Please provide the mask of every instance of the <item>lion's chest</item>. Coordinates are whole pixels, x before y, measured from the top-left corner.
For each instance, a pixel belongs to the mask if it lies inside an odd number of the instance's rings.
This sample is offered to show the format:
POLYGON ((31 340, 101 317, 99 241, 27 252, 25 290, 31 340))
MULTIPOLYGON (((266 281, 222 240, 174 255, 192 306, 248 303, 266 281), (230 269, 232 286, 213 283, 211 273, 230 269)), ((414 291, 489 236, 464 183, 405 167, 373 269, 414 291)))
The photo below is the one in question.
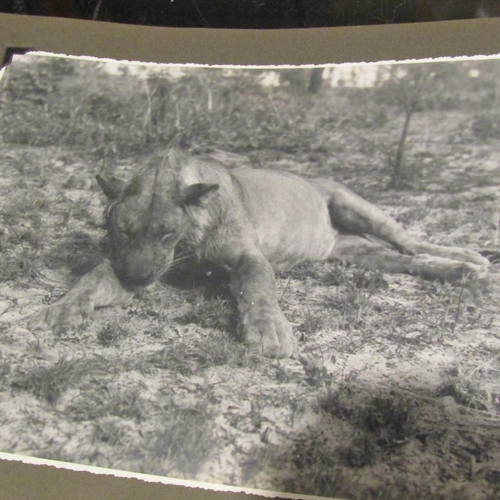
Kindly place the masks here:
POLYGON ((237 171, 237 176, 243 184, 243 201, 247 214, 255 229, 263 252, 275 270, 284 270, 306 260, 324 260, 331 254, 337 233, 332 227, 326 202, 312 185, 299 177, 279 172, 254 170, 237 171))

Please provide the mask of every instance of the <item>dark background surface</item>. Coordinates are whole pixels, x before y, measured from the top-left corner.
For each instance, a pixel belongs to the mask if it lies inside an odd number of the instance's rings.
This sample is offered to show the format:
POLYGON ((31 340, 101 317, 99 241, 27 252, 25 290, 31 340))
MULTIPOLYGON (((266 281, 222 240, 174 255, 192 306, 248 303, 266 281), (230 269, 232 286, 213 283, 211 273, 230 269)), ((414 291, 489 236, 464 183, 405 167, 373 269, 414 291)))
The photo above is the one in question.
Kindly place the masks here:
POLYGON ((209 2, 200 0, 150 0, 144 3, 133 0, 0 0, 0 12, 86 19, 153 26, 259 29, 322 27, 403 23, 495 17, 500 15, 500 0, 313 0, 213 0, 209 2))

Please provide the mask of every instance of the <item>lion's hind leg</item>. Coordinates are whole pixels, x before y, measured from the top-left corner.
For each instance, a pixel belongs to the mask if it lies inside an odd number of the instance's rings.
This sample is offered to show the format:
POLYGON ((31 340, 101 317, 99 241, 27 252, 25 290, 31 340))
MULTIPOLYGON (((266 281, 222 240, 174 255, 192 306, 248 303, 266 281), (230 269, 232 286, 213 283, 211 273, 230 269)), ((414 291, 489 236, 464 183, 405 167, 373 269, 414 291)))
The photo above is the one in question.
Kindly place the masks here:
POLYGON ((441 257, 458 261, 474 263, 478 265, 488 267, 490 264, 488 260, 477 252, 472 250, 456 247, 442 246, 425 242, 414 241, 414 249, 416 254, 426 254, 438 257, 441 257))
POLYGON ((413 255, 425 254, 455 261, 467 262, 485 267, 489 266, 488 260, 475 251, 453 247, 446 247, 419 241, 413 237, 397 222, 390 216, 374 205, 360 197, 342 185, 331 181, 323 180, 321 185, 316 186, 325 194, 333 226, 351 234, 364 235, 372 235, 379 239, 388 243, 404 254, 413 255))
POLYGON ((371 269, 375 269, 388 273, 399 273, 420 276, 426 279, 454 282, 465 279, 478 280, 485 280, 487 276, 487 266, 479 264, 426 254, 410 255, 402 254, 395 250, 391 249, 369 240, 362 236, 347 234, 340 234, 330 256, 330 260, 340 260, 350 264, 359 265, 371 269))

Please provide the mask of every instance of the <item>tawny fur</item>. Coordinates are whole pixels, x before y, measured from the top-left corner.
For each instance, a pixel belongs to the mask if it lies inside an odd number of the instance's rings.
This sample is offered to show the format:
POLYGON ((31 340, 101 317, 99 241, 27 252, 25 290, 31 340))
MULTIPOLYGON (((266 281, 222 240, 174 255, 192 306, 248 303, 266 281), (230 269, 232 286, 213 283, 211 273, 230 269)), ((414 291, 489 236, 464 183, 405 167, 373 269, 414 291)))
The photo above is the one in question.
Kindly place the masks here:
POLYGON ((251 351, 270 357, 289 357, 294 351, 296 343, 290 325, 280 309, 276 296, 274 272, 287 269, 301 262, 339 259, 351 263, 390 272, 405 273, 441 280, 485 279, 489 262, 473 250, 439 246, 415 240, 393 219, 343 186, 329 179, 307 180, 287 172, 238 168, 229 170, 213 159, 191 156, 172 150, 156 155, 151 163, 140 169, 128 184, 97 178, 111 202, 105 214, 110 247, 109 261, 100 265, 83 278, 64 298, 32 317, 30 324, 32 328, 68 329, 85 323, 94 309, 127 301, 139 290, 172 268, 179 250, 220 266, 230 272, 231 290, 237 302, 245 342, 251 351))

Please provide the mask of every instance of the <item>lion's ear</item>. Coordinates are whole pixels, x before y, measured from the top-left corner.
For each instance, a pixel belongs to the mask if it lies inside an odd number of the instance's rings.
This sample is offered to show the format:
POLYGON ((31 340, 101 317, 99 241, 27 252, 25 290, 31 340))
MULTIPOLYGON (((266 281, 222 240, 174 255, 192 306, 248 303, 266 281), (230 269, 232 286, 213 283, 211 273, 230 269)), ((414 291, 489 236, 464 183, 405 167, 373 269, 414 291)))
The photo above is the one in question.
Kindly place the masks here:
POLYGON ((219 184, 210 184, 196 183, 198 184, 193 184, 186 187, 182 190, 181 199, 181 205, 199 205, 207 201, 213 193, 219 189, 219 184))
POLYGON ((122 196, 125 185, 124 181, 112 176, 107 179, 105 179, 99 175, 97 175, 96 180, 106 196, 111 200, 116 200, 122 196))

